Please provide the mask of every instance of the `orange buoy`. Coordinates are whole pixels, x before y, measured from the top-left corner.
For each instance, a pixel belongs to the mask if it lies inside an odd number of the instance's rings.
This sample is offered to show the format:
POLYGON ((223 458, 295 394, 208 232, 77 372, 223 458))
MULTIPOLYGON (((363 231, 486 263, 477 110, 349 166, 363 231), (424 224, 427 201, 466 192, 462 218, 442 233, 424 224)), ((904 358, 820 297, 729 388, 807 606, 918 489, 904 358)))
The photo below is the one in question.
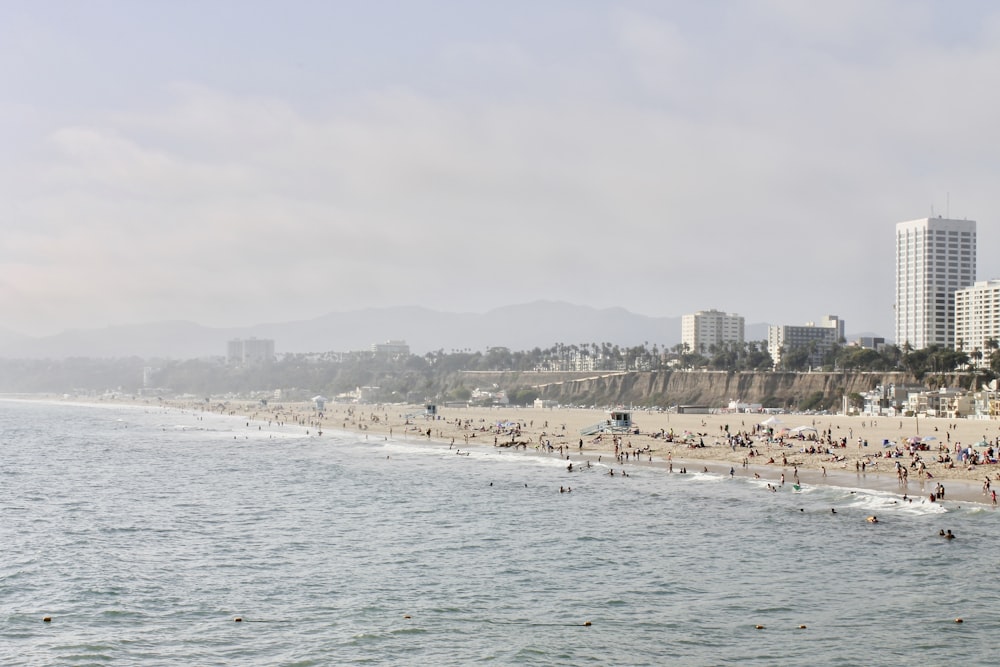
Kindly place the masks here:
POLYGON ((52 619, 51 618, 50 616, 46 616, 42 618, 43 622, 50 623, 52 619))
POLYGON ((758 624, 754 626, 756 628, 754 629, 760 630, 765 629, 765 626, 758 624))
POLYGON ((403 618, 405 619, 409 619, 412 617, 409 615, 404 615, 403 618))
POLYGON ((803 624, 800 624, 798 627, 798 629, 807 629, 807 626, 803 624))
POLYGON ((234 622, 236 622, 238 623, 243 621, 242 617, 241 617, 238 616, 234 618, 234 622))
POLYGON ((962 618, 960 617, 958 618, 956 618, 954 622, 958 624, 959 624, 964 622, 962 618))
POLYGON ((583 623, 583 626, 588 627, 589 627, 593 624, 589 621, 587 621, 583 623))

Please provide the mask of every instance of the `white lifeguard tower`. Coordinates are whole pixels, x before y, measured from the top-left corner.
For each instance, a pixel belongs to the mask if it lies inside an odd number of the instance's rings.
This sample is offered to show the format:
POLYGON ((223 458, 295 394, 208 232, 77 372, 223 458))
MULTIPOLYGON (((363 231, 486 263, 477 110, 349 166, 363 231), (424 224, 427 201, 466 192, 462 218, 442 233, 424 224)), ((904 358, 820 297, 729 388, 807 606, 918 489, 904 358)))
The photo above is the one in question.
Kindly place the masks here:
POLYGON ((623 433, 631 431, 633 427, 632 416, 632 411, 628 409, 617 408, 609 411, 609 417, 604 421, 584 428, 580 430, 581 435, 592 435, 605 432, 618 433, 623 433))

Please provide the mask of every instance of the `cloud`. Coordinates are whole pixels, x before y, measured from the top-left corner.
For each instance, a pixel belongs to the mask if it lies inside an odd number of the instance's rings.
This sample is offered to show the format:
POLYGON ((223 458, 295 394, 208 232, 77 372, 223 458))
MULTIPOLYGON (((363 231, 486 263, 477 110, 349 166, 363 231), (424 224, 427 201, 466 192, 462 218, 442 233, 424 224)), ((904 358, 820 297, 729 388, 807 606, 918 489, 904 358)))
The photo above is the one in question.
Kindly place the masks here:
MULTIPOLYGON (((227 325, 299 317, 366 305, 419 304, 454 310, 478 310, 543 297, 672 316, 712 306, 742 312, 752 321, 795 323, 837 311, 852 328, 891 331, 892 223, 942 209, 946 192, 981 224, 981 247, 992 232, 986 223, 1000 204, 992 189, 998 94, 986 84, 998 64, 995 15, 976 16, 976 28, 955 21, 947 40, 934 40, 935 13, 930 5, 845 3, 832 7, 775 2, 658 10, 632 5, 591 11, 587 42, 550 32, 546 43, 518 34, 455 35, 418 59, 425 75, 317 88, 241 90, 193 75, 157 81, 150 98, 37 120, 14 160, 0 158, 5 244, 0 253, 1 306, 23 330, 168 318, 227 325)), ((0 117, 27 118, 21 102, 0 107, 0 117)), ((981 272, 1000 268, 981 256, 981 272)))

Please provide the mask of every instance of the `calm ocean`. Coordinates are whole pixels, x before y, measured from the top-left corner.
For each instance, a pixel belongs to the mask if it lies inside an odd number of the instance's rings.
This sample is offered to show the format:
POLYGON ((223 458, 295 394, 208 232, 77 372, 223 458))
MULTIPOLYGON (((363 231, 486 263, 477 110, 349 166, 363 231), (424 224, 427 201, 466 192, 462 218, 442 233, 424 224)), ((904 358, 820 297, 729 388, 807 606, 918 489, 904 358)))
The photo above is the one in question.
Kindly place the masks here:
POLYGON ((981 506, 902 505, 893 494, 819 486, 770 493, 760 481, 632 466, 629 477, 607 475, 602 465, 569 474, 558 457, 478 448, 466 456, 427 441, 368 441, 343 433, 309 437, 296 428, 247 427, 244 419, 156 409, 0 401, 0 664, 7 665, 472 665, 984 665, 997 663, 994 637, 1000 633, 1000 513, 981 506), (949 542, 936 536, 950 528, 959 538, 949 542))

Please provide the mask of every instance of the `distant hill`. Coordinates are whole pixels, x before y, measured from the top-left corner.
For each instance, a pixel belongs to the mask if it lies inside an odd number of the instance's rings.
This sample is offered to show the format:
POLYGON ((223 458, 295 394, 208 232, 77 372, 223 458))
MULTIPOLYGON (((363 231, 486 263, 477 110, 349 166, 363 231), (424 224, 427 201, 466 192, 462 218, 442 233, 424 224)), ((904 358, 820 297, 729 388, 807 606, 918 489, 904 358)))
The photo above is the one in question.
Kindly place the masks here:
MULTIPOLYGON (((103 358, 126 357, 186 359, 225 355, 227 340, 252 337, 274 339, 277 353, 367 350, 373 343, 403 338, 417 355, 442 348, 446 352, 456 349, 484 350, 494 346, 520 350, 549 347, 555 344, 608 343, 625 347, 647 343, 668 349, 681 341, 681 317, 649 317, 618 308, 600 309, 555 301, 538 301, 503 307, 484 313, 449 313, 416 306, 366 309, 331 313, 310 320, 260 324, 247 327, 213 328, 186 321, 168 321, 84 330, 72 330, 46 337, 30 337, 0 329, 0 358, 52 358, 82 357, 103 358)), ((746 326, 746 341, 766 340, 768 323, 754 323, 746 326)), ((872 333, 849 334, 846 340, 851 341, 872 333)))
POLYGON ((599 309, 552 301, 540 301, 503 307, 482 314, 442 312, 420 307, 377 308, 332 313, 310 320, 265 324, 236 328, 212 328, 181 320, 71 331, 44 337, 0 336, 0 358, 130 357, 183 359, 225 355, 228 339, 253 337, 274 339, 276 352, 317 352, 367 349, 374 343, 394 339, 405 339, 414 353, 459 349, 484 350, 495 345, 518 350, 549 347, 556 343, 571 344, 605 342, 625 346, 647 343, 670 347, 680 342, 680 317, 648 317, 619 308, 599 309))

